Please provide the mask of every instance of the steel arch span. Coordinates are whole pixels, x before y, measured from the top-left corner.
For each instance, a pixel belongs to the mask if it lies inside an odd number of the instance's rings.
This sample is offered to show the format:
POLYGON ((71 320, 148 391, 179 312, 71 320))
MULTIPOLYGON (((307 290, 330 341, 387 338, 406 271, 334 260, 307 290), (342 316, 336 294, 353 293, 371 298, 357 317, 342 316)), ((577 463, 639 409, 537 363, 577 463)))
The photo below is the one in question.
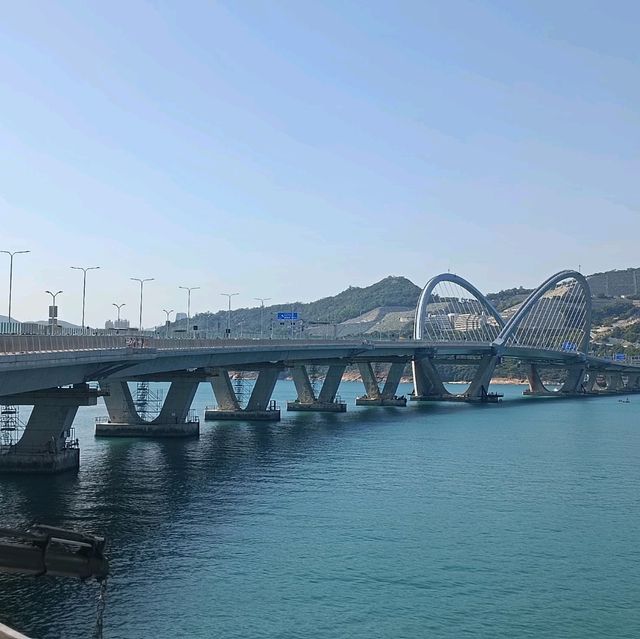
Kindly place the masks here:
POLYGON ((506 324, 494 342, 496 346, 513 346, 560 352, 588 354, 589 349, 592 309, 591 291, 586 278, 577 271, 563 270, 551 276, 527 298, 520 308, 506 324))
POLYGON ((499 335, 505 324, 503 319, 490 301, 472 284, 460 276, 449 273, 443 273, 432 278, 423 289, 417 304, 414 329, 414 339, 435 342, 473 342, 492 343, 499 335))

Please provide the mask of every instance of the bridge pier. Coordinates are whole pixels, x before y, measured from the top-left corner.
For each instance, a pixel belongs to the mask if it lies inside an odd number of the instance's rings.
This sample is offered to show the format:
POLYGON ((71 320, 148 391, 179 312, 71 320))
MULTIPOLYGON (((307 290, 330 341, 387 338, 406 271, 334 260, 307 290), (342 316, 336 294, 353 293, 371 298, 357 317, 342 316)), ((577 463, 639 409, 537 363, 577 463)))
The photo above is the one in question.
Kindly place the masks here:
POLYGON ((561 387, 556 391, 549 390, 544 384, 540 376, 539 369, 536 364, 531 364, 528 368, 527 376, 530 388, 522 393, 527 396, 544 397, 563 397, 581 395, 591 392, 594 385, 596 376, 591 372, 589 381, 585 381, 586 372, 586 365, 583 363, 578 363, 567 368, 567 377, 561 387))
POLYGON ((33 405, 33 409, 21 438, 16 443, 0 447, 0 473, 33 474, 50 474, 68 471, 77 471, 79 467, 79 446, 73 432, 73 421, 80 406, 96 405, 100 392, 89 388, 83 383, 70 388, 56 388, 10 396, 1 397, 4 405, 33 405))
POLYGON ((205 413, 205 420, 244 421, 280 421, 280 411, 271 399, 280 369, 276 367, 260 369, 246 408, 242 408, 234 390, 227 369, 218 369, 211 377, 211 383, 218 405, 214 408, 206 408, 205 413))
POLYGON ((415 359, 412 363, 414 386, 414 393, 409 397, 410 401, 422 402, 423 401, 437 401, 448 400, 453 396, 445 387, 437 370, 430 357, 415 359))
POLYGON ((331 364, 328 369, 318 397, 316 398, 306 367, 302 364, 292 367, 292 375, 298 396, 296 400, 287 403, 287 411, 310 412, 346 412, 346 404, 340 401, 336 401, 337 392, 347 365, 331 364))
POLYGON ((407 401, 405 397, 397 397, 396 394, 399 383, 405 368, 405 363, 392 363, 388 372, 382 391, 381 391, 371 363, 367 362, 363 362, 358 364, 363 383, 365 387, 365 395, 360 397, 356 398, 356 406, 398 406, 402 407, 406 406, 407 401))
POLYGON ((101 387, 107 394, 104 399, 108 414, 108 419, 97 419, 95 427, 95 437, 186 437, 199 435, 199 419, 190 413, 190 408, 199 384, 199 380, 186 378, 176 378, 171 383, 159 414, 151 421, 144 420, 138 413, 127 381, 121 379, 101 381, 101 387))

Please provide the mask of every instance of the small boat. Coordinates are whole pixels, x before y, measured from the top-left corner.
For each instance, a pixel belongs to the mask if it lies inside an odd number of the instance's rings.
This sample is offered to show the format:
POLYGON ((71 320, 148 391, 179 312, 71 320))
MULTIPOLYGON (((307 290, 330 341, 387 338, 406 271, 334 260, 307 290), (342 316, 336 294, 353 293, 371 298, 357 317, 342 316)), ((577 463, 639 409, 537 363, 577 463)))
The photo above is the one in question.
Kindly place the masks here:
POLYGON ((628 397, 624 399, 620 399, 619 398, 618 403, 622 403, 627 404, 631 403, 629 398, 628 397))

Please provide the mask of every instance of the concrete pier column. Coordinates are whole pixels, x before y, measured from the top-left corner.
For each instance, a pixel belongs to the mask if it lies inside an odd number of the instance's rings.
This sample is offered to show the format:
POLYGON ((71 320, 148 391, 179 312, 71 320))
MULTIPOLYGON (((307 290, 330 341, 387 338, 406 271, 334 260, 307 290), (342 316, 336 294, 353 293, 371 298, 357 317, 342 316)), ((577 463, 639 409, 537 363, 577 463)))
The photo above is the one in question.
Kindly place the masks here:
POLYGON ((390 367, 382 391, 381 391, 373 369, 370 363, 366 362, 359 364, 359 368, 366 392, 364 396, 356 398, 356 405, 361 406, 406 406, 406 397, 396 397, 397 388, 405 367, 405 363, 393 363, 390 367))
POLYGON ((565 381, 560 390, 560 393, 565 394, 577 394, 586 392, 585 383, 584 381, 586 372, 586 368, 585 364, 581 363, 568 368, 568 373, 565 381))
POLYGON ((336 401, 337 391, 347 365, 335 364, 329 366, 321 389, 316 400, 305 366, 294 366, 293 377, 299 397, 294 401, 287 403, 287 410, 305 412, 346 412, 346 403, 336 401))
POLYGON ((134 423, 140 420, 133 399, 130 389, 126 380, 115 379, 117 380, 105 380, 100 382, 100 389, 105 392, 104 400, 108 413, 110 421, 114 423, 134 423))
POLYGON ((444 399, 451 396, 445 387, 430 357, 416 359, 412 362, 414 385, 414 393, 410 397, 410 401, 428 401, 444 399))
POLYGON ((391 363, 381 394, 384 399, 390 399, 396 396, 398 387, 405 370, 406 366, 405 362, 399 363, 391 363))
POLYGON ((587 372, 587 377, 586 381, 584 381, 583 385, 585 393, 592 393, 597 391, 596 384, 598 373, 593 369, 589 369, 587 372))
POLYGON ((273 368, 268 368, 260 371, 249 400, 247 404, 246 411, 266 411, 269 405, 278 377, 279 369, 273 368))
POLYGON ((152 422, 157 424, 184 423, 188 418, 192 403, 199 386, 199 381, 187 379, 178 379, 171 382, 169 389, 159 414, 152 422))
POLYGON ((617 372, 608 372, 605 374, 606 384, 606 392, 623 392, 625 388, 622 377, 622 374, 617 372))
POLYGON ((378 383, 371 363, 367 362, 363 362, 358 364, 359 371, 365 388, 366 397, 373 399, 379 399, 381 395, 378 383))
POLYGON ((100 418, 96 421, 95 432, 96 437, 186 437, 199 435, 199 419, 189 414, 194 397, 199 385, 199 380, 186 378, 176 378, 171 382, 165 399, 158 415, 152 421, 146 421, 138 414, 127 382, 119 379, 101 382, 101 388, 110 394, 104 398, 108 414, 108 419, 100 418))
POLYGON ((211 383, 218 406, 219 410, 241 410, 240 406, 231 383, 228 371, 224 369, 218 369, 211 378, 211 383))
POLYGON ((280 421, 280 411, 271 398, 281 368, 275 367, 260 369, 246 408, 242 408, 234 391, 228 371, 224 369, 218 369, 210 379, 217 402, 217 406, 205 409, 205 421, 280 421))
POLYGON ((529 386, 529 390, 524 393, 528 395, 547 395, 549 392, 544 385, 541 379, 537 365, 532 364, 528 366, 527 375, 529 386))
POLYGON ((321 403, 333 403, 336 397, 339 386, 342 380, 342 377, 346 368, 346 365, 336 364, 338 365, 330 365, 327 372, 317 400, 321 403))
POLYGON ((629 373, 627 376, 627 389, 634 392, 640 392, 640 374, 634 373, 629 373))
POLYGON ((303 364, 298 366, 294 366, 291 370, 298 397, 298 401, 306 404, 310 404, 316 401, 315 394, 306 368, 303 364))
MULTIPOLYGON (((482 357, 479 365, 473 380, 466 392, 465 395, 470 398, 484 400, 488 397, 489 386, 499 359, 496 355, 491 354, 487 354, 482 357)), ((497 397, 494 393, 492 397, 497 397)))
POLYGON ((83 384, 70 388, 58 388, 1 398, 2 403, 17 405, 33 405, 33 409, 21 438, 15 444, 0 448, 0 473, 56 473, 66 471, 77 471, 79 467, 79 447, 72 430, 73 422, 79 406, 96 405, 99 392, 88 388, 83 384))

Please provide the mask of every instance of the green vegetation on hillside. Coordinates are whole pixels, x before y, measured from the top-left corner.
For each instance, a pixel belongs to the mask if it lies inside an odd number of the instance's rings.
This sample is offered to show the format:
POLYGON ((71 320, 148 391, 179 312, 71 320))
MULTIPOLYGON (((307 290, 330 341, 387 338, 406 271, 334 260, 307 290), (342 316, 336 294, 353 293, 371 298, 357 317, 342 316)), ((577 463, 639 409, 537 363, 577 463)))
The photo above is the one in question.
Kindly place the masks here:
MULTIPOLYGON (((286 334, 287 327, 280 327, 275 315, 282 311, 296 311, 305 322, 320 322, 339 323, 358 316, 379 307, 397 307, 412 308, 416 305, 421 289, 406 278, 390 276, 368 287, 350 287, 339 294, 308 303, 296 302, 265 307, 264 312, 264 323, 265 335, 269 334, 271 325, 274 324, 274 337, 281 333, 286 334)), ((239 308, 232 312, 233 335, 257 336, 260 331, 261 308, 239 308)), ((226 327, 227 315, 226 310, 215 313, 199 313, 192 320, 202 330, 208 330, 222 335, 226 327)), ((178 325, 185 326, 185 321, 180 321, 178 325)))

